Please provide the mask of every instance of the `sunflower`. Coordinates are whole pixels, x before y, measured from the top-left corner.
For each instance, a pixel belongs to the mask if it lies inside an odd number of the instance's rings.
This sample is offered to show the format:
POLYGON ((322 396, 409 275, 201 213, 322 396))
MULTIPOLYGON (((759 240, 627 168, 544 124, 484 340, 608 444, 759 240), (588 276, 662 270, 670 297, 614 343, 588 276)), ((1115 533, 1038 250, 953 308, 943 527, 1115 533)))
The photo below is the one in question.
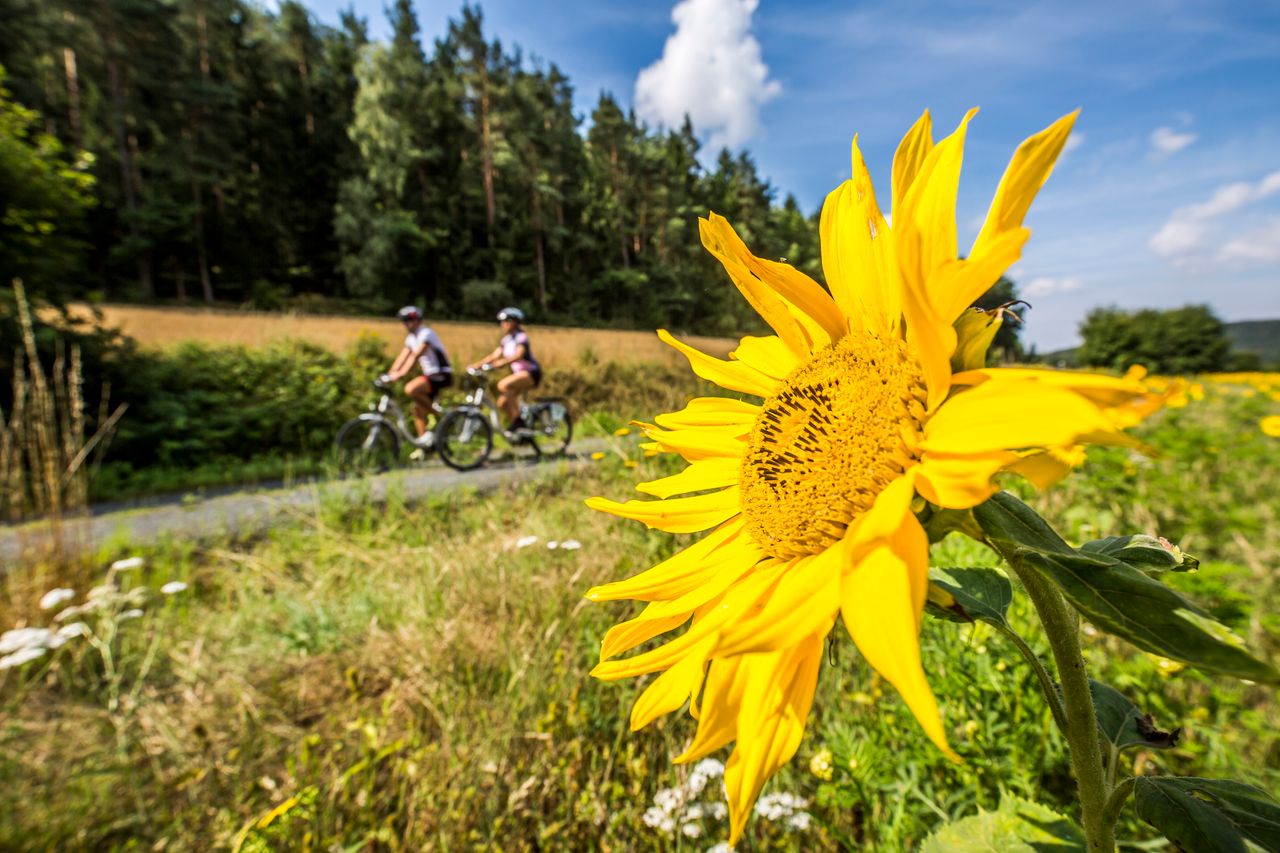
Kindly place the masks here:
POLYGON ((928 111, 908 131, 893 159, 891 225, 879 207, 855 136, 851 178, 828 195, 821 214, 820 237, 826 289, 789 265, 754 257, 722 216, 699 221, 702 241, 775 335, 743 338, 727 361, 708 356, 660 331, 660 338, 686 356, 697 376, 761 402, 701 397, 643 427, 652 447, 688 461, 680 473, 636 487, 659 500, 588 499, 587 505, 671 533, 710 532, 688 548, 636 577, 590 589, 591 601, 630 599, 648 602, 639 614, 607 631, 593 675, 605 681, 661 672, 638 697, 630 715, 633 730, 688 704, 698 729, 678 762, 696 761, 734 741, 725 772, 733 844, 739 837, 764 783, 797 751, 815 691, 825 639, 839 617, 866 661, 894 686, 932 742, 956 759, 922 665, 918 637, 928 586, 928 539, 913 507, 973 508, 994 494, 993 476, 1011 470, 1044 487, 1067 473, 1089 443, 1132 443, 1119 432, 1159 406, 1134 374, 1124 377, 982 366, 1002 315, 968 309, 1019 256, 1030 232, 1021 225, 1032 200, 1049 175, 1076 118, 1073 112, 1022 143, 1002 177, 985 223, 966 258, 958 258, 954 208, 969 112, 953 134, 934 145, 928 111), (687 623, 687 629, 667 642, 628 657, 619 656, 687 623))

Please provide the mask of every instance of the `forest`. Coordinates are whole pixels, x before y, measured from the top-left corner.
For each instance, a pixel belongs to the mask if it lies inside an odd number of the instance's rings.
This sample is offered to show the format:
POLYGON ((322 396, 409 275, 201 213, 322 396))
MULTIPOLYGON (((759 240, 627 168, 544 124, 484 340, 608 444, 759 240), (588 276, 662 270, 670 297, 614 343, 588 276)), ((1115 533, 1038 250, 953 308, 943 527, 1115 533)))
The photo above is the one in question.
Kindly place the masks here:
MULTIPOLYGON (((368 21, 346 11, 337 26, 323 25, 302 4, 286 0, 275 13, 249 0, 0 0, 0 53, 8 131, 42 152, 61 191, 49 192, 44 226, 26 229, 26 254, 19 236, 22 210, 6 218, 0 280, 23 276, 31 293, 54 302, 75 298, 121 301, 188 300, 278 309, 379 312, 406 302, 420 302, 437 318, 481 318, 507 302, 525 305, 539 322, 616 327, 667 325, 715 334, 739 331, 751 321, 698 242, 696 219, 711 209, 727 216, 760 255, 782 258, 815 276, 820 272, 816 222, 790 195, 781 201, 747 152, 701 152, 695 127, 649 128, 604 91, 587 117, 575 113, 572 81, 554 64, 488 35, 480 7, 465 5, 436 43, 424 46, 411 1, 397 0, 387 11, 392 36, 386 44, 370 40, 368 21)), ((10 167, 0 178, 31 195, 35 169, 10 167)))

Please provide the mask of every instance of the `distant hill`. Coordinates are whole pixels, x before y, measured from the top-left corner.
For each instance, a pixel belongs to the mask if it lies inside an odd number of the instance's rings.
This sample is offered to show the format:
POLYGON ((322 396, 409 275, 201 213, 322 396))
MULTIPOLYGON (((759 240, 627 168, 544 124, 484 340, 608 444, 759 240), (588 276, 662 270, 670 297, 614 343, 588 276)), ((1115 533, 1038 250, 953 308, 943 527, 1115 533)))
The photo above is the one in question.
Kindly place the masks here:
MULTIPOLYGON (((1274 368, 1280 365, 1280 319, 1230 322, 1223 324, 1234 351, 1254 353, 1258 356, 1263 366, 1274 368)), ((1068 348, 1038 355, 1039 360, 1050 365, 1065 367, 1077 367, 1077 348, 1068 348)))
POLYGON ((1280 365, 1280 319, 1233 322, 1225 324, 1226 331, 1231 341, 1233 349, 1257 354, 1263 365, 1280 365))

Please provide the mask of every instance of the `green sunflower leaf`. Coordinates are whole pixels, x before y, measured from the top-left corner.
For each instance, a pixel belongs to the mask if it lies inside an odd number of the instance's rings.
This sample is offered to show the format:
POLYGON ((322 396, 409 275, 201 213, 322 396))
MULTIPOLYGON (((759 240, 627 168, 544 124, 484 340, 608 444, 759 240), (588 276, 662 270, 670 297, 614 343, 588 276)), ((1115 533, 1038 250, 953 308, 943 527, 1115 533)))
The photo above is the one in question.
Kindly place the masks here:
POLYGON ((1150 714, 1145 713, 1120 692, 1107 685, 1091 680, 1090 687, 1100 734, 1118 750, 1139 746, 1158 749, 1170 748, 1176 745, 1181 732, 1178 728, 1168 732, 1157 729, 1150 714))
POLYGON ((1086 846, 1081 830, 1069 819, 1037 803, 1006 795, 996 811, 989 812, 981 811, 977 814, 943 826, 928 837, 920 848, 920 853, 1084 853, 1086 846))
POLYGON ((1248 842, 1269 851, 1280 850, 1280 803, 1261 789, 1238 782, 1187 777, 1157 777, 1138 777, 1135 788, 1135 801, 1138 815, 1186 853, 1245 853, 1248 842))
POLYGON ((1198 559, 1186 554, 1166 540, 1143 534, 1127 536, 1115 536, 1088 542, 1080 547, 1080 551, 1110 556, 1149 573, 1168 571, 1195 571, 1200 564, 1198 559))
POLYGON ((1055 584, 1071 604, 1097 628, 1127 640, 1142 650, 1187 663, 1200 669, 1263 682, 1280 682, 1280 671, 1250 655, 1230 630, 1185 598, 1129 562, 1099 551, 1077 551, 1061 539, 1038 514, 1014 497, 1002 491, 975 509, 973 514, 993 546, 1007 559, 1016 562, 1023 569, 1032 569, 1055 584))
POLYGON ((1006 576, 994 568, 931 568, 929 574, 931 588, 926 607, 931 614, 950 621, 969 623, 976 621, 983 621, 1005 630, 1011 630, 1006 617, 1012 598, 1012 585, 1006 576))

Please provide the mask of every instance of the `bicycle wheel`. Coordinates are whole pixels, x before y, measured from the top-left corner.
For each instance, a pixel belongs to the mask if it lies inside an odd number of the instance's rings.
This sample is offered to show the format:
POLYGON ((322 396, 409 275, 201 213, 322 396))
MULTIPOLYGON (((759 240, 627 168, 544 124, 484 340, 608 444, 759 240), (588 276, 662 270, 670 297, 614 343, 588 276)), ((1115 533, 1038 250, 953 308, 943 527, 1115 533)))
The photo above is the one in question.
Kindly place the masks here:
POLYGON ((493 429, 487 418, 474 409, 455 409, 445 414, 436 429, 435 446, 444 462, 456 470, 471 470, 484 463, 490 455, 493 444, 493 429))
POLYGON ((334 446, 337 464, 342 472, 355 474, 386 471, 395 466, 399 462, 400 441, 393 427, 385 421, 354 418, 343 425, 337 433, 334 446))
POLYGON ((564 453, 572 438, 572 420, 566 403, 561 400, 548 400, 536 404, 530 409, 528 426, 532 433, 531 439, 537 452, 541 455, 559 455, 564 453))

